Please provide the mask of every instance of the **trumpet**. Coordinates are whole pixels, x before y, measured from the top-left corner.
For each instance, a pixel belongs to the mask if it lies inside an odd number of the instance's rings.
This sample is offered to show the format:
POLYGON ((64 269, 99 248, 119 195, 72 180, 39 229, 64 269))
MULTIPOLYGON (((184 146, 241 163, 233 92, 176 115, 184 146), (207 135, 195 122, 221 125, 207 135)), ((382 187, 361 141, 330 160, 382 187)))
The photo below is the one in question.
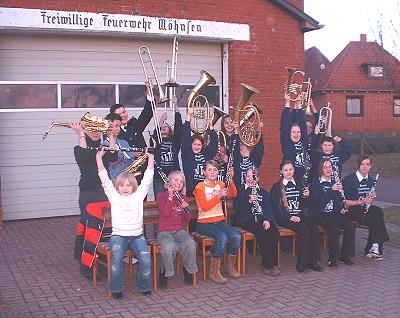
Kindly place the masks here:
POLYGON ((310 78, 308 78, 308 81, 302 83, 301 103, 303 110, 305 110, 306 115, 312 115, 310 104, 312 88, 312 86, 310 78))
POLYGON ((319 112, 319 118, 317 126, 318 124, 320 134, 323 134, 328 137, 332 137, 331 127, 332 117, 332 109, 330 108, 330 104, 328 101, 328 105, 324 107, 321 107, 320 111, 319 112))
MULTIPOLYGON (((90 116, 90 112, 86 112, 80 119, 83 130, 84 129, 91 132, 102 132, 103 134, 107 133, 107 132, 109 128, 109 124, 108 120, 105 120, 100 117, 94 116, 90 116)), ((59 122, 53 122, 48 128, 44 134, 42 138, 42 141, 47 137, 50 131, 54 126, 71 128, 71 123, 59 122)))
POLYGON ((146 153, 136 159, 128 166, 124 169, 124 172, 127 172, 132 174, 136 177, 141 175, 141 171, 140 170, 141 166, 145 163, 148 157, 148 156, 146 153))
POLYGON ((211 107, 208 100, 206 96, 198 94, 202 89, 209 85, 216 85, 216 80, 210 73, 205 70, 201 70, 201 77, 195 86, 191 91, 188 98, 188 103, 187 107, 193 109, 193 114, 191 120, 191 128, 194 133, 200 134, 204 134, 209 128, 209 121, 214 119, 214 107, 211 107))
POLYGON ((245 84, 241 83, 242 89, 243 89, 242 96, 236 108, 230 107, 235 109, 235 120, 239 125, 239 137, 242 143, 249 147, 255 146, 259 141, 261 137, 261 130, 260 125, 261 121, 260 114, 262 114, 262 110, 253 102, 248 103, 250 104, 245 105, 254 93, 259 93, 259 90, 255 88, 245 84))

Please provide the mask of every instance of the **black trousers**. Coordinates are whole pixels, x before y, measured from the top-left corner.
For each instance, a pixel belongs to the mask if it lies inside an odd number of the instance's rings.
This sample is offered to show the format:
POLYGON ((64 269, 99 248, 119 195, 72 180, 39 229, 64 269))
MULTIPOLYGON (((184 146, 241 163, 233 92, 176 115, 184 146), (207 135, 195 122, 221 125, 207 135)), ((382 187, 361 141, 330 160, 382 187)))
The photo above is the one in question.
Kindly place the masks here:
POLYGON ((256 237, 260 250, 261 258, 261 262, 264 267, 268 269, 278 265, 278 242, 280 238, 279 232, 274 222, 270 222, 270 228, 267 230, 265 230, 262 223, 257 223, 253 220, 249 220, 249 221, 239 225, 244 229, 254 234, 256 237))
POLYGON ((349 207, 349 211, 346 215, 351 219, 361 224, 369 227, 369 231, 368 240, 365 248, 365 252, 367 254, 373 243, 379 243, 380 253, 381 255, 383 252, 383 243, 389 240, 389 237, 384 220, 383 211, 379 206, 371 205, 367 213, 364 215, 362 206, 355 206, 349 207))
POLYGON ((283 227, 290 229, 298 234, 298 241, 297 264, 300 265, 305 266, 310 263, 320 261, 321 257, 321 251, 320 234, 318 225, 314 222, 308 216, 302 215, 300 222, 293 222, 289 220, 282 219, 278 221, 278 224, 283 227))
POLYGON ((313 220, 322 227, 327 230, 328 234, 329 260, 335 261, 340 258, 344 258, 353 257, 355 254, 355 231, 356 225, 349 219, 344 216, 340 216, 326 213, 323 213, 312 217, 313 220), (341 250, 339 246, 340 234, 340 229, 344 229, 344 233, 342 245, 341 250))

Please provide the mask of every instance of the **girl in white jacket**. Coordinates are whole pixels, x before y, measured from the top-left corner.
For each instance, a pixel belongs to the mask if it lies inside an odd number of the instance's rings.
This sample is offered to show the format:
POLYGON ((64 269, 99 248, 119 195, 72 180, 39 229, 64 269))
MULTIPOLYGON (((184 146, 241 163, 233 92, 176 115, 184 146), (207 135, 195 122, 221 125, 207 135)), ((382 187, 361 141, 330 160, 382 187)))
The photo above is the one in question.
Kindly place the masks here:
POLYGON ((112 235, 109 242, 112 253, 111 264, 111 276, 109 288, 114 298, 119 299, 123 298, 122 292, 123 286, 123 268, 122 260, 128 247, 132 249, 139 264, 136 279, 136 288, 145 295, 151 295, 150 285, 151 259, 146 239, 143 234, 143 202, 153 182, 154 168, 154 156, 148 152, 148 165, 140 185, 138 186, 136 179, 132 174, 123 172, 116 178, 114 187, 103 164, 102 158, 105 153, 103 149, 97 152, 96 159, 98 169, 98 173, 105 192, 111 205, 112 231, 112 235))

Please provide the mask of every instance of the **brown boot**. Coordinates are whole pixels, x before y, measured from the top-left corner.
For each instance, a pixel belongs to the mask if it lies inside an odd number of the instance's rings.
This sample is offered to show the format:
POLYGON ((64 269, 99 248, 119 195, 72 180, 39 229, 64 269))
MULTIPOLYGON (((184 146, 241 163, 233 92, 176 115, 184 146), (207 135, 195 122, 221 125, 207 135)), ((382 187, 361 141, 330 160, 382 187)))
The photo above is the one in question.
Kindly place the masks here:
POLYGON ((222 276, 220 272, 220 267, 221 259, 218 259, 211 257, 211 266, 209 276, 210 279, 217 283, 221 283, 222 284, 227 282, 227 279, 222 276))
POLYGON ((237 271, 235 266, 235 262, 236 256, 234 255, 228 255, 228 273, 234 278, 239 278, 240 276, 240 275, 237 271))

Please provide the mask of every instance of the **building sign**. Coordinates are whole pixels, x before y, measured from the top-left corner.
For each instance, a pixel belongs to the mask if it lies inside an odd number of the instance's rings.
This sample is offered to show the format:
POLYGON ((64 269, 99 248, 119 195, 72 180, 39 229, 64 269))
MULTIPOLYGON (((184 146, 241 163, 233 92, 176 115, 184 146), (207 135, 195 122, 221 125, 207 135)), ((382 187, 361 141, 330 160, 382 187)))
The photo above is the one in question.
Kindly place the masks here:
POLYGON ((250 36, 249 26, 246 24, 240 24, 210 21, 141 16, 115 14, 82 12, 72 11, 59 11, 40 9, 0 8, 0 29, 45 30, 53 30, 106 33, 114 32, 130 34, 166 36, 172 36, 224 40, 233 40, 250 41, 250 36))

